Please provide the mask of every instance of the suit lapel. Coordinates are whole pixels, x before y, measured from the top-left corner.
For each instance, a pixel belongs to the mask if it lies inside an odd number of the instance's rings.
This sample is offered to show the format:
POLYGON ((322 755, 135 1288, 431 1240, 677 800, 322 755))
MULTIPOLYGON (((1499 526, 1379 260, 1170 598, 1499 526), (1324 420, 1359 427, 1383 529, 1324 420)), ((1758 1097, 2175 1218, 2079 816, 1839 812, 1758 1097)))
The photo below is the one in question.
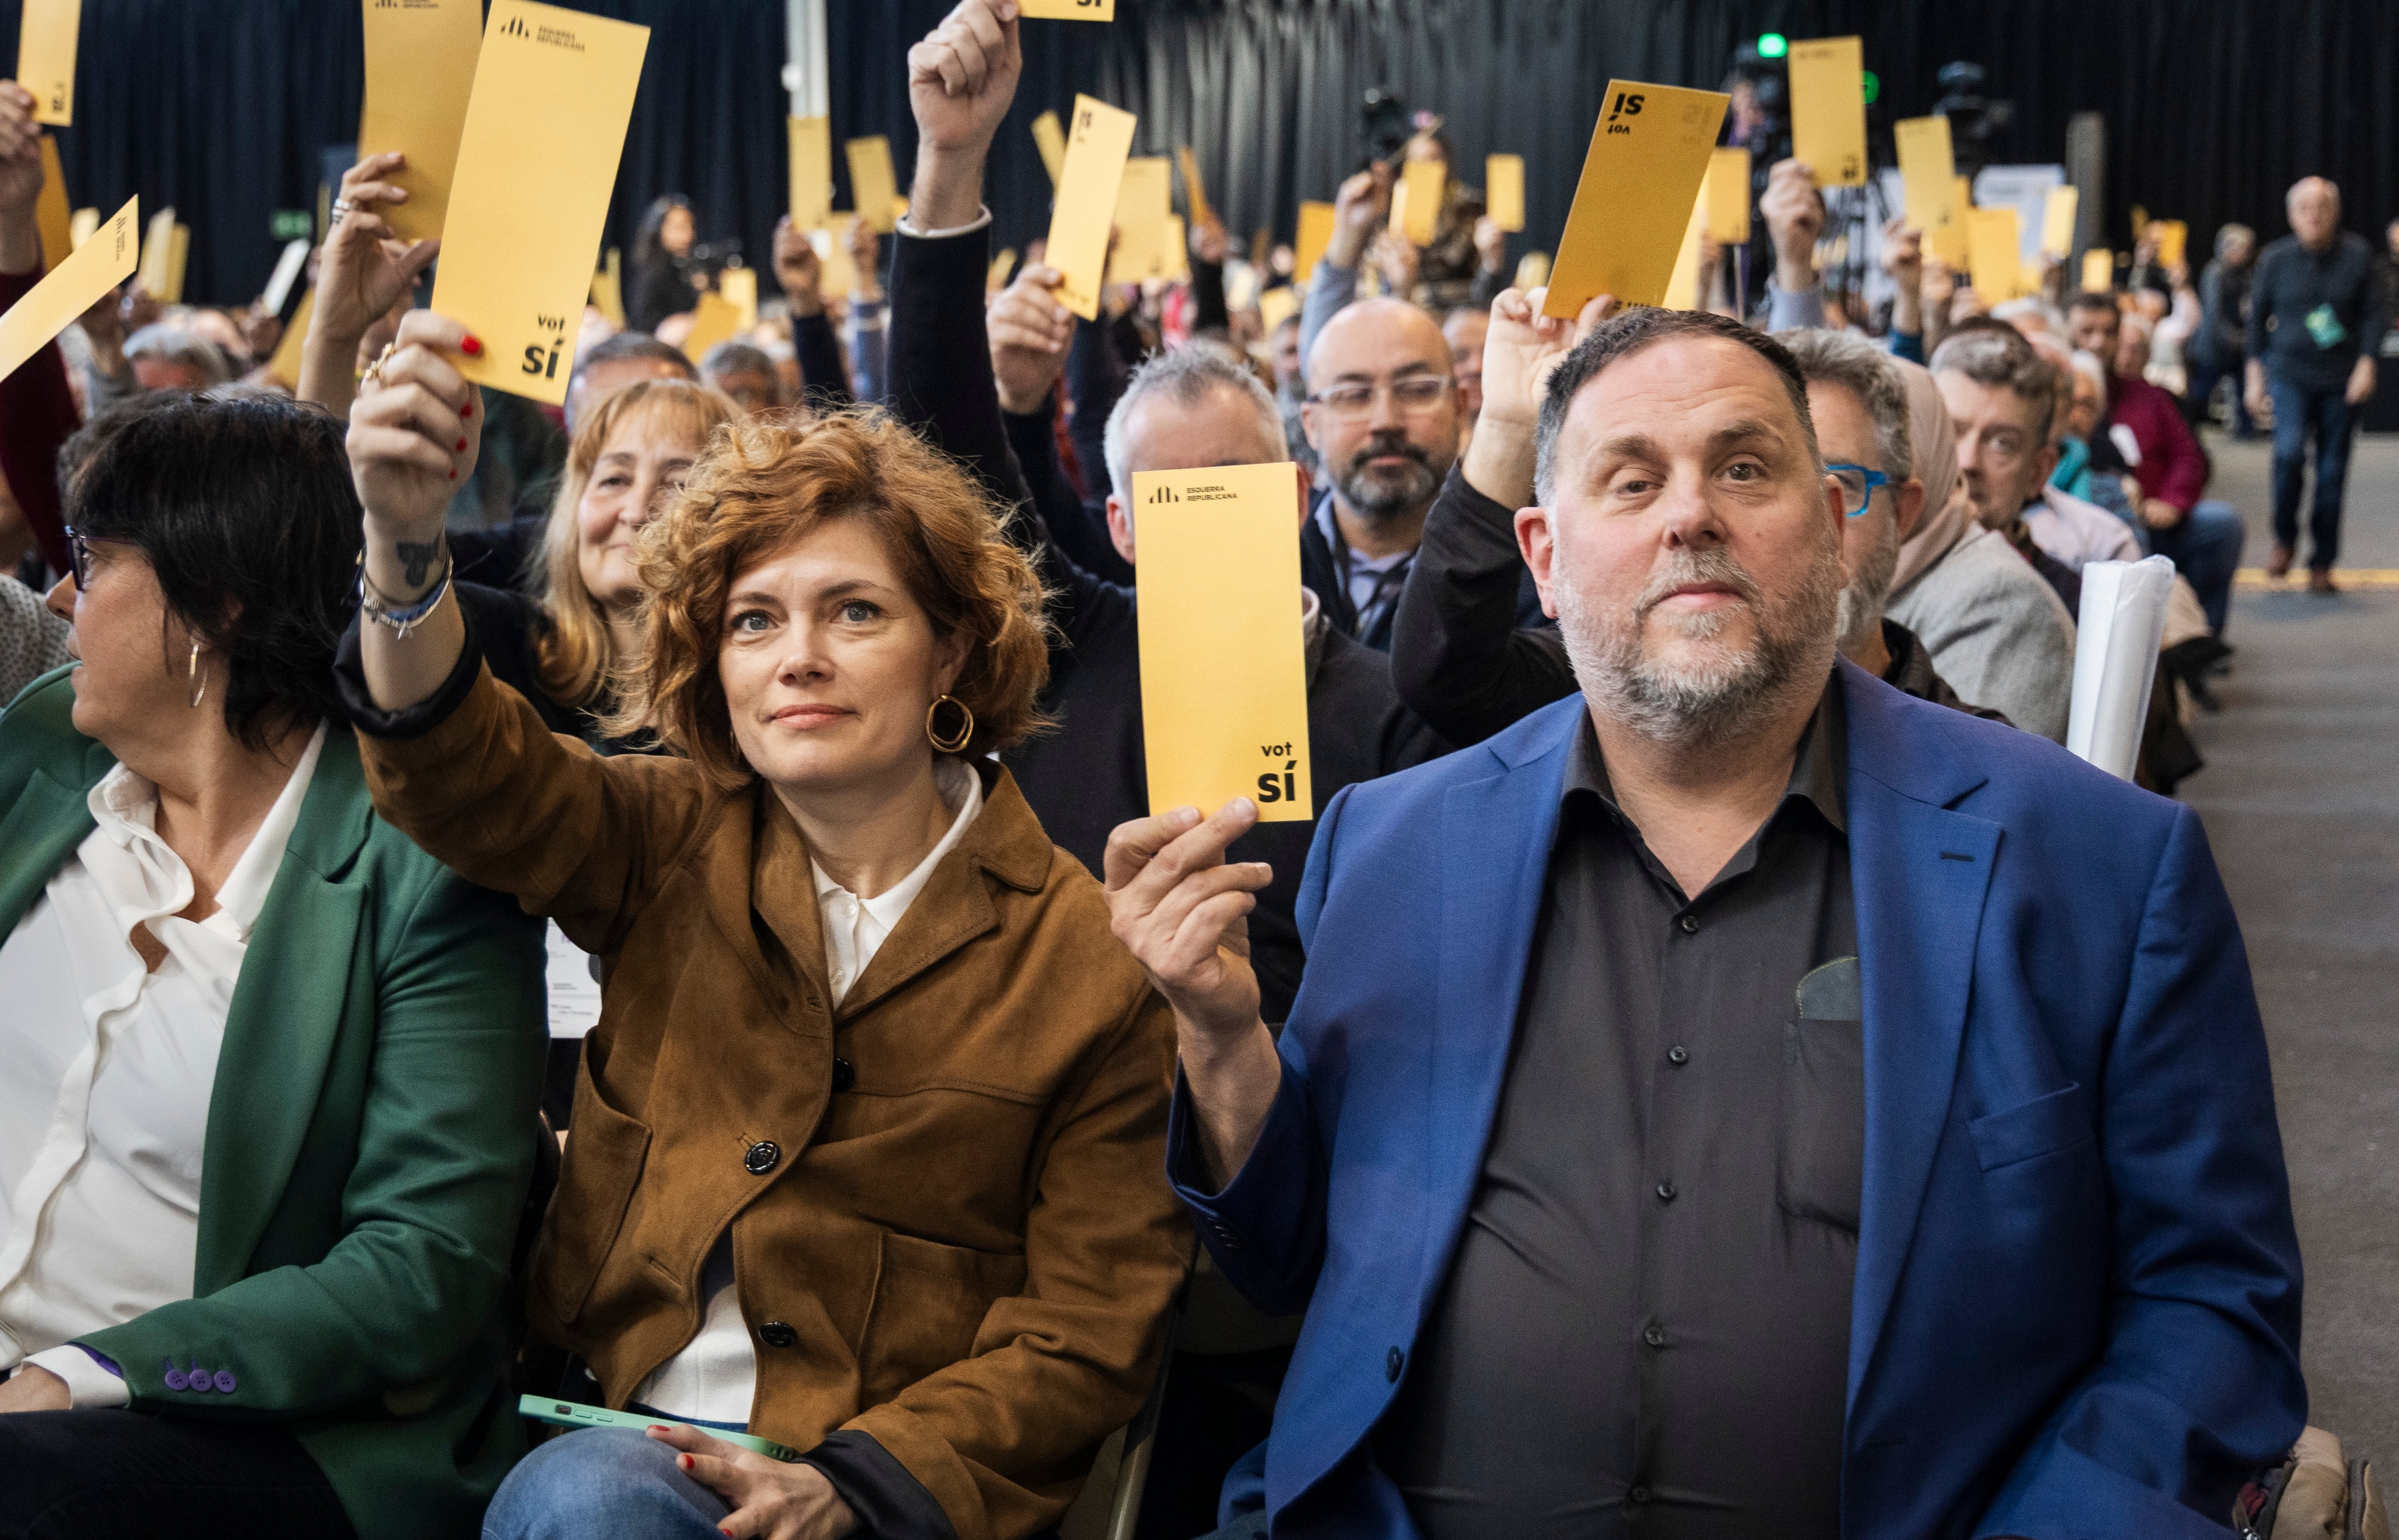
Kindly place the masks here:
POLYGON ((1847 1396, 1853 1407, 1907 1258, 1953 1094, 1966 1022, 1979 927, 2002 831, 1999 824, 1950 808, 1986 778, 1951 748, 1935 717, 1906 719, 1936 709, 1915 705, 1844 664, 1849 726, 1849 822, 1864 1002, 1866 1126, 1862 1217, 1853 1299, 1847 1396))
POLYGON ((1508 733, 1477 751, 1492 753, 1503 773, 1450 789, 1443 801, 1440 961, 1430 1078, 1428 1237, 1418 1307, 1437 1295, 1475 1187, 1506 1074, 1527 962, 1540 908, 1570 740, 1581 728, 1583 703, 1579 695, 1539 713, 1529 734, 1508 733))
POLYGON ((43 768, 31 772, 5 819, 0 819, 0 940, 12 933, 65 862, 96 826, 88 803, 88 786, 78 788, 61 782, 43 768))
POLYGON ((225 1024, 211 1096, 205 1146, 194 1293, 203 1297, 241 1278, 279 1203, 319 1105, 328 1065, 348 1013, 353 979, 372 990, 371 949, 365 937, 367 890, 353 863, 369 832, 371 807, 354 739, 338 726, 329 733, 284 856, 248 945, 225 1024))

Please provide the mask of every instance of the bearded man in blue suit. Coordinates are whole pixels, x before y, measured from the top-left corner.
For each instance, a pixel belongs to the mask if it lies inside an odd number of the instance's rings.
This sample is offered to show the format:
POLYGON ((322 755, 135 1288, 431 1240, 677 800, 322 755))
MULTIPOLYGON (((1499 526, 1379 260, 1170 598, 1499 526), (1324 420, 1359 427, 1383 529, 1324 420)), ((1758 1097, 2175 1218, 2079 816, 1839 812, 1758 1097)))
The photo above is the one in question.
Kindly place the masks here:
POLYGON ((1643 309, 1596 327, 1554 370, 1538 412, 1538 506, 1518 514, 1519 545, 1565 641, 1580 692, 1467 751, 1336 795, 1322 811, 1300 898, 1307 975, 1280 1039, 1260 1021, 1241 924, 1264 869, 1222 858, 1256 809, 1176 810, 1120 828, 1107 856, 1116 927, 1176 1008, 1182 1062, 1170 1134, 1171 1172, 1224 1275, 1264 1310, 1308 1312, 1240 1533, 1355 1537, 1939 1540, 2216 1537, 2242 1480, 2280 1459, 2303 1425, 2299 1266, 2261 1026, 2237 926, 2196 817, 2023 733, 1907 697, 1835 655, 1843 498, 1820 457, 1800 372, 1777 343, 1715 316, 1643 309))

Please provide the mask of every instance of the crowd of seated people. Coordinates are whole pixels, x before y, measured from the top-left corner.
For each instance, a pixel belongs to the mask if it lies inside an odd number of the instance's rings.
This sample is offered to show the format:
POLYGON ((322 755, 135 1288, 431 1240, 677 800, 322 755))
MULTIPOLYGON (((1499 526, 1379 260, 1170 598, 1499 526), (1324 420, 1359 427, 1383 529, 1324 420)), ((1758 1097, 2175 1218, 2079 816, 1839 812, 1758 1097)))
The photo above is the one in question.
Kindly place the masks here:
MULTIPOLYGON (((114 294, 0 386, 0 1540, 229 1533, 1035 1540, 1069 1520, 1106 1439, 1155 1403, 1140 1534, 2019 1536, 2204 1533, 2300 1431, 2299 1263, 2257 1011, 2231 910, 2189 812, 2066 754, 2081 567, 2161 550, 2185 570, 2196 640, 2223 630, 2240 532, 2188 420, 2129 339, 2157 319, 2115 292, 1981 308, 1897 220, 1882 242, 1893 299, 1870 330, 1814 266, 1824 210, 1804 165, 1768 172, 1771 282, 1680 313, 1595 297, 1569 320, 1510 280, 1507 239, 1456 178, 1429 247, 1391 231, 1392 163, 1349 177, 1315 272, 1243 259, 1213 218, 1190 229, 1190 278, 1117 286, 1079 322, 1038 250, 996 276, 984 170, 1023 70, 1012 0, 961 0, 907 59, 919 157, 890 239, 853 222, 846 297, 806 231, 777 228, 766 316, 691 358, 698 211, 665 196, 642 220, 623 330, 590 311, 561 410, 470 385, 478 337, 409 300, 436 250, 393 235, 399 156, 369 157, 343 178, 293 380, 272 377, 273 318, 114 294), (1145 756, 1133 475, 1288 461, 1316 817, 1151 805, 1145 756), (543 983, 564 958, 600 982, 589 1035, 551 1039, 543 983), (565 1432, 518 1416, 522 1394, 630 1414, 565 1432)), ((39 277, 31 99, 0 82, 0 307, 39 277)), ((2142 778, 2172 784, 2168 690, 2142 778)), ((1430 120, 1403 157, 1452 159, 1430 120)))

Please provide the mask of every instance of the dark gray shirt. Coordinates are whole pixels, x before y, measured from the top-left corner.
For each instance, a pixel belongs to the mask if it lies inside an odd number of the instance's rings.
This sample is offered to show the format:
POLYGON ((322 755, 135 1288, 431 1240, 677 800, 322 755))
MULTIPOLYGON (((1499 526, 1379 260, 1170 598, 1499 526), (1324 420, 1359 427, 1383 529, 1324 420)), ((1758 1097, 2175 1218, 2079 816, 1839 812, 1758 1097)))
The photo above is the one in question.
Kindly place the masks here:
POLYGON ((1429 1540, 1644 1536, 1644 1540, 1835 1540, 1864 1133, 1863 1024, 1844 804, 1845 730, 1836 678, 1801 741, 1784 800, 1699 898, 1689 900, 1618 807, 1587 719, 1569 767, 1508 1077, 1462 1241, 1398 1398, 1376 1435, 1376 1454, 1429 1540))
POLYGON ((2362 236, 2343 231, 2325 252, 2311 252, 2293 236, 2270 243, 2257 260, 2251 290, 2248 332, 2249 357, 2263 359, 2268 374, 2319 392, 2343 388, 2360 353, 2376 355, 2391 318, 2382 313, 2380 298, 2371 275, 2371 250, 2362 236))

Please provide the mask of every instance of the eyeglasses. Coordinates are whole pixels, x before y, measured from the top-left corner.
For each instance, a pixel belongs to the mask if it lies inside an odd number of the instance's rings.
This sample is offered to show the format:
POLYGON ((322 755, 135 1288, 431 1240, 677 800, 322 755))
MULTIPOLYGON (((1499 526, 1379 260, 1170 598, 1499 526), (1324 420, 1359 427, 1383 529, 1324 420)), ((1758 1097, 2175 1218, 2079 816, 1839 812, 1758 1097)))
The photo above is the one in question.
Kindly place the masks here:
POLYGON ((1844 512, 1849 517, 1857 517, 1864 511, 1875 490, 1893 484, 1888 473, 1851 464, 1833 463, 1824 468, 1841 484, 1844 512))
POLYGON ((1435 410, 1454 386, 1453 377, 1443 374, 1420 374, 1393 379, 1385 385, 1367 384, 1346 384, 1307 397, 1308 401, 1321 406, 1336 417, 1356 420, 1370 414, 1377 389, 1387 387, 1396 409, 1404 413, 1420 414, 1435 410))
POLYGON ((89 588, 90 547, 94 542, 132 544, 115 537, 89 535, 70 526, 63 529, 69 546, 72 575, 79 591, 89 588))

